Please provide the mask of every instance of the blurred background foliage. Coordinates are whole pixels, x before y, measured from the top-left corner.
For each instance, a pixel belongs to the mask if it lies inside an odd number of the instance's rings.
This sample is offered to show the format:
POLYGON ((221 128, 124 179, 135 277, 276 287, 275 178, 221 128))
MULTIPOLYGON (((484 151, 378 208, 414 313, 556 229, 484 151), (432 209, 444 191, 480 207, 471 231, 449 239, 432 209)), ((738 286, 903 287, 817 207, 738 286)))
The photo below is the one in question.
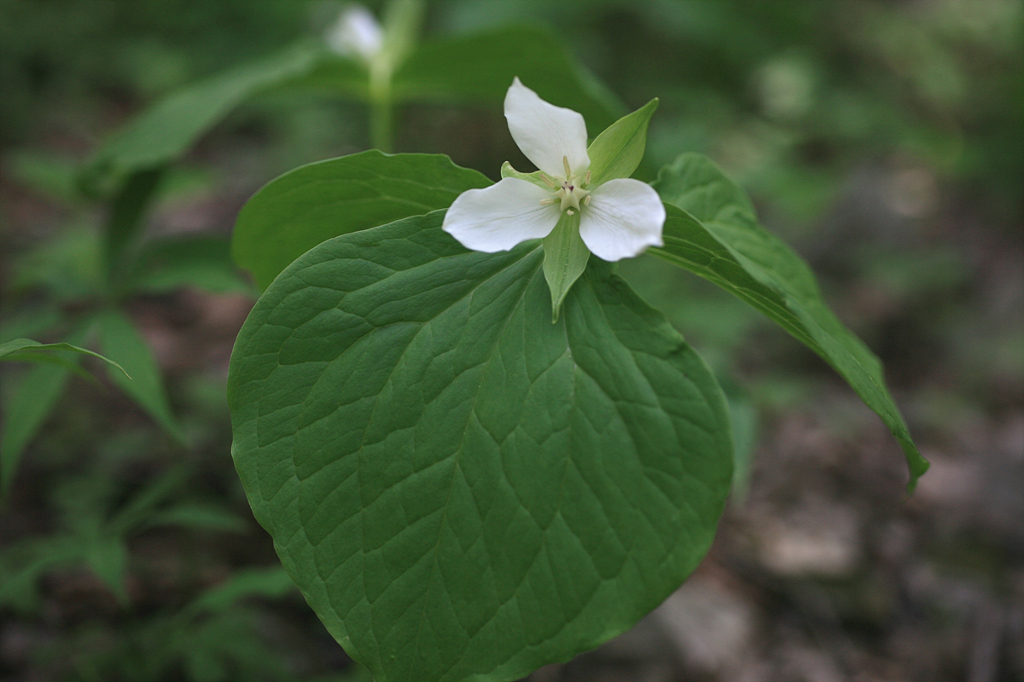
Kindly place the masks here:
MULTIPOLYGON (((921 449, 935 464, 916 497, 899 507, 903 478, 897 449, 814 356, 737 302, 695 278, 645 256, 619 269, 713 364, 734 403, 737 437, 754 450, 706 570, 690 582, 743 601, 750 634, 735 654, 700 658, 677 618, 668 625, 669 672, 657 679, 736 679, 738 661, 754 660, 768 679, 837 679, 867 660, 881 679, 1024 679, 1023 655, 1010 644, 1024 639, 1024 329, 1024 4, 1019 0, 674 1, 670 0, 437 0, 427 3, 423 35, 432 38, 521 23, 542 25, 631 110, 658 96, 642 178, 687 150, 708 154, 752 195, 764 221, 810 261, 838 315, 879 354, 921 449), (852 568, 810 555, 782 551, 810 532, 798 519, 828 518, 833 535, 853 523, 852 568), (838 670, 839 677, 816 677, 806 670, 838 670)), ((243 283, 200 267, 192 285, 150 283, 119 300, 156 360, 179 433, 160 427, 106 375, 70 382, 22 461, 0 513, 0 678, 99 680, 356 679, 360 677, 279 572, 268 538, 253 523, 229 458, 230 433, 223 391, 230 346, 253 298, 243 283)), ((95 302, 103 268, 100 229, 112 209, 82 195, 76 174, 103 141, 163 96, 213 74, 323 34, 342 6, 325 0, 149 0, 0 0, 0 340, 33 335, 46 342, 71 340, 73 318, 95 302)), ((264 182, 300 164, 360 151, 368 146, 368 117, 361 104, 323 95, 284 92, 257 97, 236 109, 165 173, 144 224, 149 236, 228 236, 240 205, 264 182)), ((506 131, 499 102, 405 104, 396 112, 396 151, 440 152, 495 179, 502 160, 528 168, 506 131)), ((636 647, 535 674, 536 680, 641 679, 663 658, 636 647)), ((11 429, 9 397, 29 371, 13 363, 2 364, 5 429, 11 429)))

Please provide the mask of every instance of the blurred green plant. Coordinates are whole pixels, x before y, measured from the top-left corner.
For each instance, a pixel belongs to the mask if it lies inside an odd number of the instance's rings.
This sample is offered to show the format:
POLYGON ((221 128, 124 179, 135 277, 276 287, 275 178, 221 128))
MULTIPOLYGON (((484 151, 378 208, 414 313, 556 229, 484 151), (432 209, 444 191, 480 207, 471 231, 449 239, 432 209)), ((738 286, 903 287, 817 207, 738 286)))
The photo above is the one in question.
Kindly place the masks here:
MULTIPOLYGON (((385 50, 371 59, 322 40, 305 40, 270 57, 257 58, 167 97, 113 136, 79 169, 31 153, 14 156, 13 172, 32 189, 69 207, 82 220, 14 261, 14 279, 5 290, 3 337, 18 337, 0 347, 0 359, 29 361, 37 365, 5 387, 5 423, 0 449, 0 494, 8 495, 23 452, 56 407, 71 374, 90 376, 78 366, 77 358, 91 355, 121 370, 109 378, 177 441, 184 444, 184 430, 173 414, 156 358, 124 307, 136 297, 194 287, 213 292, 251 292, 233 267, 227 240, 207 235, 168 238, 148 236, 144 227, 155 206, 173 191, 178 173, 169 166, 238 106, 265 92, 282 92, 300 102, 299 94, 356 99, 369 106, 372 138, 379 147, 391 147, 393 107, 410 100, 489 101, 502 98, 507 80, 517 74, 530 75, 541 91, 560 92, 598 121, 609 121, 623 107, 574 61, 549 32, 537 26, 515 27, 418 44, 420 3, 403 0, 391 4, 383 24, 385 50), (107 217, 96 231, 90 213, 99 204, 107 217), (29 335, 64 340, 46 345, 23 337, 29 335)), ((42 578, 55 572, 86 567, 130 614, 134 607, 126 582, 131 563, 130 539, 159 526, 175 526, 192 530, 238 531, 241 523, 222 507, 189 501, 182 466, 157 475, 119 504, 125 493, 100 466, 79 475, 62 474, 51 501, 60 511, 53 532, 11 543, 0 551, 0 607, 31 618, 43 607, 42 578)), ((54 645, 77 679, 161 680, 182 672, 187 680, 290 679, 289 667, 253 625, 259 613, 236 604, 242 598, 295 592, 290 580, 279 569, 268 573, 241 572, 177 612, 138 615, 133 626, 114 638, 102 622, 91 622, 59 637, 54 645)), ((363 671, 330 679, 369 679, 363 671)))
POLYGON ((239 570, 219 584, 203 592, 182 607, 141 613, 129 588, 129 576, 136 571, 131 550, 132 539, 162 528, 176 528, 191 533, 240 533, 248 526, 221 501, 213 502, 198 498, 192 490, 193 468, 179 464, 152 477, 137 490, 127 487, 125 480, 103 465, 78 475, 64 475, 49 497, 59 512, 53 533, 13 543, 0 549, 0 608, 28 618, 38 617, 46 602, 41 590, 45 575, 86 569, 117 599, 120 614, 130 625, 117 634, 102 621, 90 617, 35 652, 47 660, 47 667, 69 680, 162 680, 174 678, 203 682, 237 679, 293 680, 288 654, 268 644, 266 633, 259 629, 262 610, 251 601, 295 596, 294 584, 281 568, 239 570))
MULTIPOLYGON (((177 158, 200 137, 242 103, 269 92, 288 92, 296 103, 314 95, 354 100, 369 106, 371 123, 369 145, 386 152, 391 151, 393 108, 409 101, 500 102, 512 77, 528 78, 540 95, 557 96, 604 127, 624 112, 624 106, 594 77, 577 63, 550 31, 538 25, 504 26, 478 33, 420 42, 418 34, 423 2, 419 0, 394 0, 387 5, 378 48, 367 53, 346 42, 344 26, 332 28, 324 39, 306 39, 274 55, 239 66, 184 89, 155 104, 102 145, 84 169, 81 182, 87 191, 102 194, 135 174, 147 172, 177 158)), ((344 12, 339 20, 344 23, 348 17, 344 12)))
MULTIPOLYGON (((204 236, 145 239, 144 232, 145 219, 157 194, 160 170, 136 173, 113 198, 102 231, 69 230, 24 256, 16 265, 16 276, 4 296, 13 308, 23 296, 30 301, 42 294, 47 306, 25 305, 4 320, 3 336, 38 335, 46 337, 64 336, 66 348, 95 343, 103 358, 116 363, 123 372, 110 374, 111 381, 125 392, 173 438, 183 444, 186 438, 172 412, 158 364, 142 335, 123 307, 127 302, 140 295, 192 286, 218 291, 250 291, 230 263, 228 241, 204 236)), ((75 358, 29 370, 6 395, 7 414, 0 449, 0 494, 7 495, 24 449, 53 410, 70 375, 78 370, 75 358)), ((59 348, 53 345, 36 347, 24 346, 18 355, 38 358, 41 348, 59 348)))
POLYGON ((165 471, 149 481, 122 504, 111 507, 123 492, 117 481, 101 467, 76 477, 67 476, 53 493, 52 500, 60 511, 58 525, 62 530, 45 537, 31 539, 5 547, 0 554, 0 607, 9 607, 21 613, 32 613, 40 607, 39 583, 42 576, 57 568, 86 565, 125 608, 131 604, 125 583, 129 559, 128 541, 135 535, 156 527, 175 526, 195 530, 241 532, 245 526, 241 519, 219 504, 182 499, 188 478, 186 470, 179 466, 165 471))
MULTIPOLYGON (((56 320, 72 344, 96 336, 100 350, 120 362, 132 379, 116 376, 112 379, 176 440, 184 442, 184 434, 173 416, 157 363, 137 328, 123 310, 123 304, 137 295, 193 286, 212 291, 247 291, 234 269, 225 240, 205 235, 154 239, 145 238, 146 217, 166 183, 169 165, 240 104, 268 91, 303 93, 352 98, 370 106, 373 138, 378 147, 390 148, 392 109, 401 102, 426 99, 454 101, 500 99, 512 76, 529 77, 540 93, 552 93, 599 122, 609 123, 623 106, 568 54, 551 33, 537 26, 511 26, 473 35, 419 43, 418 36, 422 3, 416 0, 394 0, 386 9, 380 48, 371 53, 357 51, 336 37, 338 26, 324 39, 303 40, 278 54, 241 65, 174 94, 154 105, 108 140, 78 172, 75 183, 81 196, 106 203, 108 216, 95 240, 86 232, 68 232, 24 259, 14 290, 42 289, 50 300, 76 312, 72 316, 34 311, 7 324, 52 337, 56 320)), ((41 368, 25 377, 8 400, 11 413, 29 416, 16 428, 7 427, 0 449, 0 494, 7 492, 24 448, 52 410, 72 368, 41 368)), ((35 163, 26 173, 52 192, 67 193, 70 187, 53 168, 35 163)))

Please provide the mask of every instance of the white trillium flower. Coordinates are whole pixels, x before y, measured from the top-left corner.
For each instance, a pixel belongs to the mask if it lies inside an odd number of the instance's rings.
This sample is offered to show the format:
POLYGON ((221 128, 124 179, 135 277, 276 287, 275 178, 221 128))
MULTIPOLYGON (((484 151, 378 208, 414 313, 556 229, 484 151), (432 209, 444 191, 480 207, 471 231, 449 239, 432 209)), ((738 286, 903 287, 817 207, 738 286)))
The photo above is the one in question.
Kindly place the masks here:
POLYGON ((371 12, 361 5, 353 4, 344 8, 333 26, 327 33, 325 37, 328 47, 336 53, 346 56, 353 56, 369 63, 383 50, 384 38, 383 29, 371 12))
POLYGON ((514 177, 505 178, 488 188, 468 190, 457 197, 444 218, 443 228, 468 249, 490 253, 507 250, 526 240, 544 238, 552 232, 562 215, 579 214, 579 236, 588 249, 604 261, 614 261, 639 255, 647 246, 661 246, 666 213, 658 194, 648 184, 629 178, 612 179, 597 185, 591 185, 586 126, 581 113, 546 102, 516 78, 506 94, 504 111, 512 137, 525 156, 538 167, 545 186, 514 177))

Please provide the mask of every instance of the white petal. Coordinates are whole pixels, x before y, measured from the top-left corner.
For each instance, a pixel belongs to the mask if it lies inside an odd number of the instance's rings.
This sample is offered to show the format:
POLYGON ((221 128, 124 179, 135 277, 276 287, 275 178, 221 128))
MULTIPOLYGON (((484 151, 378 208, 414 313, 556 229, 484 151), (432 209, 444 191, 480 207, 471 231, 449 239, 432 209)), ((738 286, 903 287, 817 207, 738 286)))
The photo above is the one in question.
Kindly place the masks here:
POLYGON ((611 180, 598 186, 591 194, 590 202, 580 213, 580 235, 587 247, 596 255, 606 261, 614 261, 639 255, 647 246, 663 246, 662 232, 666 216, 664 207, 657 192, 647 184, 637 180, 625 178, 611 180))
POLYGON ((350 56, 357 56, 367 61, 372 60, 380 51, 383 46, 383 31, 381 26, 373 15, 364 6, 352 4, 345 8, 334 25, 326 35, 327 45, 334 51, 340 54, 350 56))
POLYGON ((514 178, 505 178, 490 187, 465 191, 458 196, 446 213, 442 228, 469 249, 491 253, 510 249, 521 242, 545 237, 551 232, 559 218, 558 204, 540 204, 541 200, 551 197, 551 192, 529 182, 514 178))
POLYGON ((572 173, 581 176, 589 169, 590 162, 587 152, 587 131, 582 115, 570 109, 555 106, 545 101, 515 78, 507 93, 504 103, 504 111, 512 137, 524 155, 540 169, 551 176, 564 177, 563 156, 567 157, 572 173))

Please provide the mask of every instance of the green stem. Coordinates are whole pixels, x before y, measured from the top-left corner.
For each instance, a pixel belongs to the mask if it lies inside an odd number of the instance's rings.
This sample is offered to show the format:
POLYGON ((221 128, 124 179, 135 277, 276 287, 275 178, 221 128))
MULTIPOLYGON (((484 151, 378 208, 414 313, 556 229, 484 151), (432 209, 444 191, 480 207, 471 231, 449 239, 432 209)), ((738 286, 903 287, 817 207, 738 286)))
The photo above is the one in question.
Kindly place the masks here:
POLYGON ((391 89, 391 66, 388 60, 380 60, 371 65, 370 74, 370 136, 371 146, 386 153, 392 152, 393 140, 392 136, 393 116, 393 105, 391 89))
POLYGON ((370 111, 370 133, 371 147, 387 153, 392 152, 392 106, 390 101, 372 101, 370 111))

